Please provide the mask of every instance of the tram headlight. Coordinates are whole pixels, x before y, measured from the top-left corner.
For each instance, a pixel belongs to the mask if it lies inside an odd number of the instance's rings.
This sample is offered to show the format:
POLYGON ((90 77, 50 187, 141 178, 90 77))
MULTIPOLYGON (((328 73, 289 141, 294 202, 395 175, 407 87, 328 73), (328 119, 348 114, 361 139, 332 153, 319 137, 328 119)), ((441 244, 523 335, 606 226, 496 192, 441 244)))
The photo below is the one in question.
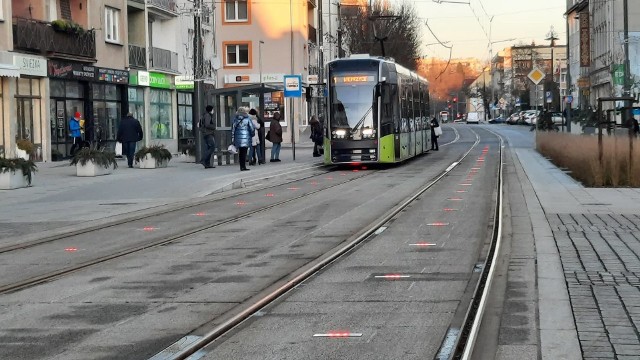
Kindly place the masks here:
POLYGON ((376 132, 375 129, 369 128, 365 128, 362 130, 362 134, 363 138, 371 138, 375 137, 376 132))
POLYGON ((336 129, 338 130, 333 130, 332 133, 333 137, 339 139, 343 139, 346 137, 347 131, 344 129, 336 129))

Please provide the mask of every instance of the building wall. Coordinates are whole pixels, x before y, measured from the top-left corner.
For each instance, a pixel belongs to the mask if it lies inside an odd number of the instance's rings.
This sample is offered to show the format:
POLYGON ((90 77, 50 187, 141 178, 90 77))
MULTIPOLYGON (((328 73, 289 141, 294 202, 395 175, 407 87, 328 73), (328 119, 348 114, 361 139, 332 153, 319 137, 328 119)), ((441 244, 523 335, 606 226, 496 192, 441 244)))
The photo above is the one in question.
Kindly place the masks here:
POLYGON ((0 0, 0 21, 0 41, 0 50, 10 50, 13 48, 12 31, 12 21, 11 17, 12 11, 12 1, 6 0, 0 0))
POLYGON ((126 0, 104 0, 90 3, 89 20, 89 27, 96 29, 96 48, 97 66, 118 69, 125 69, 128 63, 127 40, 128 31, 127 24, 127 11, 126 0), (105 7, 118 9, 120 13, 118 29, 120 41, 116 44, 105 41, 105 7))

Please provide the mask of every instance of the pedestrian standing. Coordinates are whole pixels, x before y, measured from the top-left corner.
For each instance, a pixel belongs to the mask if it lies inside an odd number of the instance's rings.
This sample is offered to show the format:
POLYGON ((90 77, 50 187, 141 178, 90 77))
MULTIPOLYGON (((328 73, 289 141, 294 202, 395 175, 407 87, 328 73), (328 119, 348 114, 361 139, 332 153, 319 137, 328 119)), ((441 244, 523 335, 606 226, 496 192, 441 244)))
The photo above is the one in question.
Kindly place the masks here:
POLYGON ((246 171, 250 170, 246 166, 246 160, 248 147, 251 146, 251 143, 255 130, 253 123, 250 118, 245 107, 239 107, 233 121, 231 134, 232 136, 232 144, 238 149, 239 155, 240 167, 241 171, 246 171))
POLYGON ((256 165, 256 162, 261 163, 260 159, 262 155, 258 154, 260 141, 259 136, 259 131, 261 127, 257 119, 257 114, 251 114, 251 111, 249 111, 249 116, 251 119, 256 130, 254 134, 249 152, 249 165, 256 165))
POLYGON ((254 115, 257 119, 258 123, 261 126, 258 130, 259 143, 258 146, 258 164, 265 164, 265 158, 264 160, 265 152, 265 122, 255 109, 251 109, 249 112, 250 115, 254 115))
POLYGON ((136 142, 143 140, 143 131, 139 121, 133 117, 131 111, 121 120, 117 134, 117 141, 122 143, 122 148, 123 154, 127 157, 128 167, 133 169, 133 162, 136 149, 136 142))
POLYGON ((82 128, 80 123, 81 115, 79 112, 75 112, 74 116, 69 120, 69 127, 70 135, 72 138, 72 146, 70 150, 70 155, 73 156, 75 155, 76 151, 81 149, 83 140, 82 139, 82 128))
POLYGON ((270 162, 280 162, 279 155, 281 147, 282 140, 282 127, 280 123, 280 112, 275 112, 272 119, 270 123, 270 129, 268 135, 268 139, 273 145, 271 149, 271 155, 270 162))
POLYGON ((321 157, 319 150, 323 143, 323 135, 322 126, 318 120, 317 116, 313 115, 309 122, 311 128, 311 132, 310 137, 314 144, 313 153, 313 157, 321 157))
POLYGON ((203 138, 204 143, 206 148, 200 162, 205 168, 215 168, 215 165, 211 166, 211 158, 215 151, 215 140, 216 122, 213 115, 213 106, 207 104, 205 114, 201 118, 199 125, 203 138))
POLYGON ((638 120, 634 117, 632 117, 633 133, 635 137, 638 137, 640 133, 640 126, 638 120))
POLYGON ((431 146, 431 150, 438 151, 439 151, 438 141, 438 137, 435 132, 435 129, 439 127, 439 123, 435 117, 433 117, 430 123, 431 127, 431 142, 432 142, 431 146))

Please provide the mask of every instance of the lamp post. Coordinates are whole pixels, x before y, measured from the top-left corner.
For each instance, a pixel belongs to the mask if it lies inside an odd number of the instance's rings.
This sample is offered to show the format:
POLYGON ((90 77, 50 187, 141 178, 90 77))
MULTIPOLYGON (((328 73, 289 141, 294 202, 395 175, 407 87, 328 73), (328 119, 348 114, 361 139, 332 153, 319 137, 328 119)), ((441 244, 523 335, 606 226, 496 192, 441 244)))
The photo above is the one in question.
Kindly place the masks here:
POLYGON ((262 56, 261 47, 264 42, 265 41, 261 40, 259 42, 259 80, 261 89, 261 91, 263 86, 262 65, 262 56))
MULTIPOLYGON (((548 34, 547 32, 547 36, 546 40, 550 40, 551 54, 551 71, 552 87, 551 91, 555 91, 555 85, 554 64, 554 54, 555 40, 558 40, 557 34, 555 31, 553 26, 552 25, 548 34)), ((550 109, 551 103, 549 103, 546 110, 550 111, 550 109)), ((552 95, 552 99, 554 98, 552 95)))

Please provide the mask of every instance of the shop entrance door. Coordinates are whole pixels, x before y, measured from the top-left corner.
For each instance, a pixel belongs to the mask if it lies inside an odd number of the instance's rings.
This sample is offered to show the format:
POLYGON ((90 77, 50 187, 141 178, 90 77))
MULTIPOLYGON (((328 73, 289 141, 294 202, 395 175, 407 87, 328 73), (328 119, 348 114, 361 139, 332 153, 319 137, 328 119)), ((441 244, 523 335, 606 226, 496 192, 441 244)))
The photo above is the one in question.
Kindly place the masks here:
POLYGON ((51 119, 52 156, 58 153, 64 157, 70 156, 69 151, 72 145, 72 139, 70 135, 68 123, 69 119, 77 112, 83 113, 84 106, 84 102, 80 100, 69 100, 53 99, 49 101, 53 113, 56 117, 51 119))

